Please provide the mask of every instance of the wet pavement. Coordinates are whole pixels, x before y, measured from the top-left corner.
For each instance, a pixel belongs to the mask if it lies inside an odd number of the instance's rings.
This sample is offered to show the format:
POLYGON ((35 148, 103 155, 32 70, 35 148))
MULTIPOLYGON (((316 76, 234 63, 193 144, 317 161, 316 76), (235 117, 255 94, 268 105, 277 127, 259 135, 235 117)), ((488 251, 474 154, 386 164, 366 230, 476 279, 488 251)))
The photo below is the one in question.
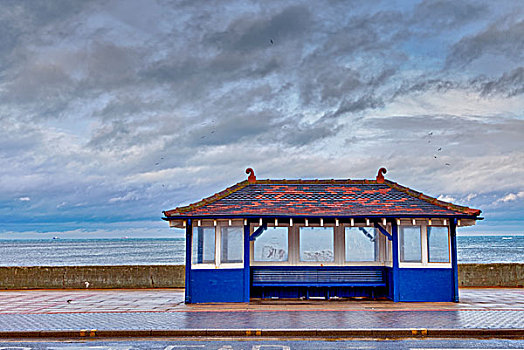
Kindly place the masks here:
POLYGON ((524 289, 483 288, 485 289, 460 289, 461 303, 394 303, 390 301, 342 300, 311 300, 307 301, 273 300, 255 300, 250 303, 227 304, 221 303, 187 305, 183 303, 183 289, 118 290, 50 290, 0 291, 0 332, 13 331, 42 331, 91 329, 104 330, 157 330, 212 329, 430 329, 524 329, 524 289))

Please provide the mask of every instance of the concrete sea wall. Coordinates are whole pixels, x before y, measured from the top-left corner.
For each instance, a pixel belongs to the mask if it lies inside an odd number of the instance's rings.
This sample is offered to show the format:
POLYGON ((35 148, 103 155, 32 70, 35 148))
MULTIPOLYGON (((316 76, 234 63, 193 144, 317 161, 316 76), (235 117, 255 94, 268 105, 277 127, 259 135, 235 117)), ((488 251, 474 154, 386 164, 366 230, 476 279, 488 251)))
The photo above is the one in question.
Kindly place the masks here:
MULTIPOLYGON (((90 283, 88 288, 122 288, 126 289, 139 288, 183 288, 185 276, 183 265, 136 265, 132 266, 60 266, 46 267, 42 266, 32 267, 0 267, 0 289, 67 289, 86 288, 86 282, 90 283)), ((459 286, 464 287, 524 287, 524 264, 459 264, 459 286)))
POLYGON ((490 264, 459 264, 459 273, 458 278, 460 287, 524 287, 524 264, 514 263, 494 263, 490 264))
POLYGON ((127 266, 61 266, 45 267, 41 266, 33 267, 0 267, 0 289, 67 289, 86 288, 86 281, 89 288, 184 288, 185 270, 183 265, 135 265, 127 266))

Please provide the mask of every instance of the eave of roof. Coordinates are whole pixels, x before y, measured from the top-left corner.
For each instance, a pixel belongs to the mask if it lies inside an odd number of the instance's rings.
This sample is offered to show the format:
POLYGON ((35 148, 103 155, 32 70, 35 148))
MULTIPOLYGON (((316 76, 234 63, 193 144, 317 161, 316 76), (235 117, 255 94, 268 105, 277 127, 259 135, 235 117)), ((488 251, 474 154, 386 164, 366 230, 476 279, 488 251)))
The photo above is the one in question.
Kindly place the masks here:
MULTIPOLYGON (((243 215, 229 215, 216 213, 212 215, 191 215, 195 210, 216 202, 226 197, 251 185, 327 185, 331 184, 336 185, 364 185, 383 184, 389 187, 404 193, 409 196, 448 210, 457 212, 460 214, 430 215, 433 217, 439 217, 458 216, 475 218, 482 212, 479 210, 457 205, 439 200, 391 181, 384 179, 378 181, 376 180, 337 180, 333 179, 325 180, 304 180, 300 179, 292 180, 274 180, 270 179, 249 181, 247 180, 240 182, 222 191, 187 206, 180 207, 170 210, 164 211, 165 219, 199 216, 197 217, 247 217, 252 216, 257 217, 262 215, 251 215, 247 213, 243 215)), ((298 215, 290 213, 289 215, 269 215, 276 217, 293 217, 304 216, 313 217, 317 215, 298 215)), ((404 215, 394 215, 397 217, 415 217, 424 216, 424 214, 408 213, 404 215)), ((385 216, 382 214, 370 214, 369 217, 380 217, 385 216)), ((331 215, 318 215, 318 217, 327 217, 331 215)), ((353 215, 357 217, 362 215, 353 215)))

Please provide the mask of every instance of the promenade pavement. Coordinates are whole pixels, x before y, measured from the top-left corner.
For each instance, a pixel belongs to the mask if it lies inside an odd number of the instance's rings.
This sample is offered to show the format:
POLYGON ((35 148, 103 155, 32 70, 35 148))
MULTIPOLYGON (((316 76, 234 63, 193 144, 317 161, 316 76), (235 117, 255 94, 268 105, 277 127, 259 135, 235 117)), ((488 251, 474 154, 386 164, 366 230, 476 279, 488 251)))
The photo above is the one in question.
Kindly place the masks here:
POLYGON ((366 300, 256 300, 249 303, 222 303, 185 305, 183 301, 183 289, 102 290, 44 290, 0 291, 0 337, 59 336, 73 335, 88 336, 110 336, 185 335, 270 335, 321 336, 330 333, 341 336, 353 334, 371 335, 370 330, 386 335, 455 336, 507 336, 524 338, 524 289, 485 288, 481 289, 465 288, 459 290, 461 303, 395 303, 385 300, 374 301, 366 300))

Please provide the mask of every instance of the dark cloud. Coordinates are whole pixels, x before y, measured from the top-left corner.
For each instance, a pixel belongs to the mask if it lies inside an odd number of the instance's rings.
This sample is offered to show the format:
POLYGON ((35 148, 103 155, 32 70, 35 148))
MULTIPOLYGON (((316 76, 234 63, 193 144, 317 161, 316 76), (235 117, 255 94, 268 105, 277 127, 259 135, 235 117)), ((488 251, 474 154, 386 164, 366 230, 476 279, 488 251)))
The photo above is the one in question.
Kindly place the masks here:
POLYGON ((418 79, 414 79, 407 81, 405 81, 397 88, 392 97, 393 99, 400 96, 412 94, 423 93, 430 91, 435 91, 436 93, 440 93, 448 91, 456 88, 460 88, 460 82, 455 81, 446 79, 433 79, 426 77, 419 77, 418 79))
POLYGON ((467 1, 439 0, 425 0, 416 6, 413 12, 413 16, 412 20, 417 26, 417 30, 433 32, 442 30, 447 31, 467 24, 468 23, 477 21, 481 18, 485 17, 487 11, 489 11, 488 7, 483 3, 467 1))
POLYGON ((374 109, 385 106, 384 105, 383 101, 371 95, 365 95, 367 96, 362 96, 355 100, 344 99, 333 114, 328 117, 335 118, 349 114, 362 112, 369 109, 374 109))
POLYGON ((34 1, 30 0, 6 0, 2 1, 0 15, 0 59, 0 73, 9 66, 17 63, 24 56, 15 51, 20 51, 20 46, 33 40, 32 35, 42 30, 49 30, 49 26, 55 23, 59 23, 69 17, 81 12, 89 3, 79 0, 64 0, 46 1, 38 0, 34 1))
POLYGON ((247 52, 264 50, 273 45, 282 45, 288 40, 296 40, 304 35, 304 32, 311 30, 311 16, 308 9, 302 6, 292 6, 285 9, 269 18, 257 18, 257 14, 247 15, 232 22, 225 31, 210 34, 206 36, 206 42, 215 46, 221 50, 231 50, 238 51, 242 53, 247 52))
POLYGON ((498 78, 490 80, 486 77, 482 77, 472 80, 471 84, 479 90, 482 96, 501 95, 508 97, 516 96, 524 93, 524 67, 520 67, 504 74, 498 78))
POLYGON ((161 210, 184 201, 193 201, 245 177, 242 170, 251 165, 268 176, 331 177, 336 175, 369 177, 376 174, 377 163, 386 162, 410 183, 429 172, 439 185, 454 187, 449 168, 440 169, 433 157, 433 142, 442 142, 443 156, 456 163, 454 178, 459 178, 477 162, 481 165, 479 192, 491 173, 499 176, 508 163, 522 164, 521 122, 498 116, 520 114, 523 81, 522 60, 522 22, 516 5, 509 3, 426 1, 414 3, 324 1, 307 3, 222 1, 213 2, 179 1, 72 2, 64 1, 0 1, 0 166, 6 170, 0 177, 3 193, 0 204, 0 220, 15 214, 11 198, 30 197, 29 209, 52 221, 71 220, 76 216, 97 222, 121 220, 130 212, 142 218, 157 218, 161 210), (480 62, 474 73, 462 68, 480 62), (497 60, 502 57, 512 64, 504 65, 497 60), (425 136, 433 131, 432 144, 425 136), (497 156, 509 152, 508 159, 497 156))
POLYGON ((524 33, 524 21, 514 21, 512 17, 508 17, 505 21, 500 21, 491 24, 483 31, 477 34, 464 37, 450 48, 450 52, 446 60, 446 65, 451 66, 462 67, 466 66, 483 55, 489 54, 495 56, 502 56, 507 58, 514 62, 521 63, 524 58, 524 36, 521 34, 524 33))

